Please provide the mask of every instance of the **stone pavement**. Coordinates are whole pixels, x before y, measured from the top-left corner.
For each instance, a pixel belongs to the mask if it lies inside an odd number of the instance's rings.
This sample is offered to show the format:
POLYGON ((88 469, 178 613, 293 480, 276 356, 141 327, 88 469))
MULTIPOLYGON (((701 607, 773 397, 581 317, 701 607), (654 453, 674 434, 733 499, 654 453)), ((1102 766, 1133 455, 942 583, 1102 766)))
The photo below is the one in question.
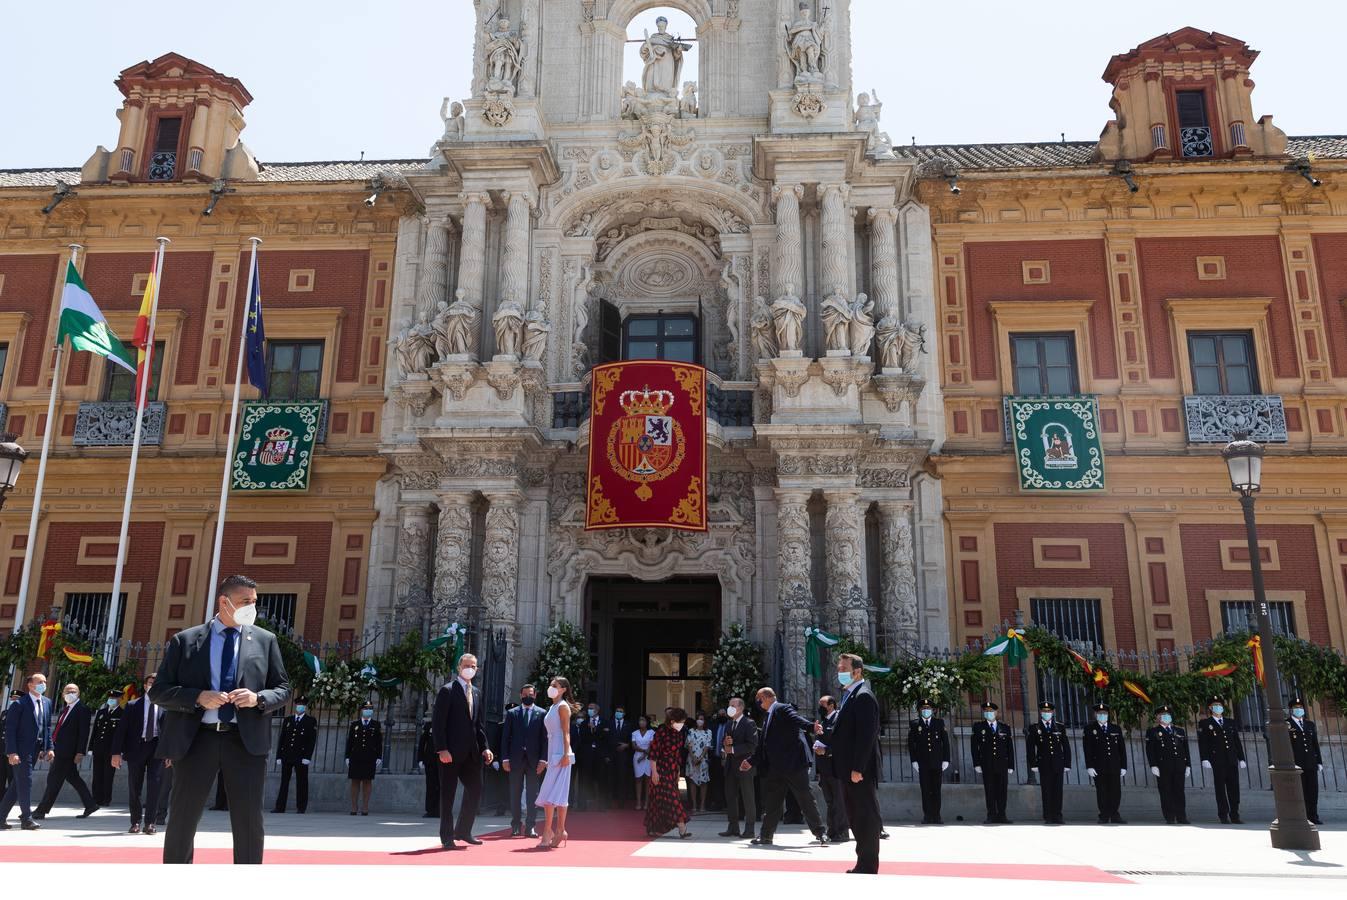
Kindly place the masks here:
MULTIPOLYGON (((852 883, 840 876, 854 859, 851 844, 817 848, 799 826, 781 829, 776 848, 762 849, 714 836, 724 826, 720 816, 700 816, 692 821, 693 840, 646 839, 634 813, 572 815, 570 846, 551 852, 532 850, 534 841, 508 838, 508 822, 493 816, 479 820, 478 832, 486 844, 455 853, 439 850, 434 819, 295 813, 267 816, 267 870, 192 882, 193 900, 211 896, 211 885, 256 883, 270 890, 298 879, 309 888, 340 887, 346 897, 359 885, 386 885, 395 872, 399 892, 444 884, 450 868, 455 889, 479 880, 493 895, 517 883, 521 889, 538 890, 538 876, 556 875, 558 900, 572 884, 589 896, 606 884, 625 894, 636 883, 655 887, 663 875, 676 873, 686 890, 705 877, 708 889, 759 890, 778 883, 786 890, 827 890, 852 883)), ((890 824, 891 839, 883 843, 881 879, 862 883, 983 895, 994 880, 998 897, 1041 895, 1042 890, 1069 891, 1073 897, 1149 892, 1185 897, 1215 889, 1274 890, 1277 896, 1343 895, 1347 888, 1347 828, 1329 826, 1321 832, 1323 851, 1310 855, 1272 850, 1264 825, 1191 827, 1153 825, 1052 827, 1033 824, 994 827, 958 824, 936 827, 890 824)), ((158 867, 162 836, 126 835, 127 815, 117 810, 101 811, 86 821, 73 818, 74 808, 57 807, 39 832, 8 831, 0 835, 0 863, 15 881, 50 882, 53 864, 117 865, 119 879, 147 878, 166 887, 191 877, 187 870, 158 867), (121 874, 124 865, 143 874, 121 874)), ((197 840, 199 861, 228 862, 228 813, 206 812, 197 840)))

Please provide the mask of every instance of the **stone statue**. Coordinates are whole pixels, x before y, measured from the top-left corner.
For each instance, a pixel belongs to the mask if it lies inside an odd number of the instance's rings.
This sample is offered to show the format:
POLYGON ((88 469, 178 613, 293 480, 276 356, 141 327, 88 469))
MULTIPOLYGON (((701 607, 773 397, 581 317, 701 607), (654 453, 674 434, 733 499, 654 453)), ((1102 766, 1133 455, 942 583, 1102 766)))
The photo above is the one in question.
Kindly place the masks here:
POLYGON ((750 330, 757 359, 768 359, 777 357, 778 345, 772 311, 762 295, 754 297, 750 322, 750 330))
POLYGON ((636 119, 639 115, 639 106, 640 90, 633 80, 628 80, 622 88, 620 102, 620 118, 636 119))
POLYGON ((492 318, 492 322, 496 337, 496 355, 519 358, 523 338, 524 314, 519 304, 512 299, 501 304, 492 318))
POLYGON ((484 34, 483 55, 485 62, 485 90, 491 93, 503 93, 513 96, 516 90, 519 74, 522 68, 525 50, 523 42, 518 33, 510 30, 510 20, 502 16, 497 20, 495 30, 488 29, 484 34))
POLYGON ((593 214, 587 211, 577 220, 572 225, 564 234, 569 237, 579 237, 588 235, 592 226, 593 218, 593 214))
POLYGON ((825 350, 830 351, 850 351, 850 331, 852 323, 852 310, 850 302, 839 292, 835 291, 826 298, 821 305, 820 314, 825 333, 825 350))
POLYGON ((463 103, 444 97, 440 112, 440 116, 444 124, 444 131, 440 140, 445 143, 461 141, 463 139, 465 123, 463 103))
POLYGON ((926 324, 907 322, 902 327, 899 363, 904 372, 915 375, 917 353, 926 351, 926 324))
POLYGON ((448 336, 448 327, 450 316, 450 305, 443 300, 438 303, 436 314, 432 322, 432 336, 437 356, 442 361, 451 351, 448 336))
POLYGON ((721 270, 720 282, 726 293, 726 326, 731 338, 726 345, 732 359, 737 360, 741 330, 743 297, 740 288, 740 279, 734 272, 733 260, 726 260, 721 270))
POLYGON ((662 16, 656 19, 657 32, 653 35, 646 31, 645 40, 640 49, 640 57, 645 65, 642 78, 642 87, 647 97, 658 97, 677 98, 678 87, 683 61, 683 52, 693 49, 691 45, 667 33, 668 19, 662 16))
POLYGON ((891 310, 883 316, 877 326, 876 336, 878 351, 878 362, 881 370, 891 369, 897 369, 901 367, 902 338, 902 325, 896 313, 891 310))
POLYGON ((589 291, 594 282, 593 265, 585 264, 581 267, 580 276, 575 287, 573 297, 573 317, 574 327, 572 339, 572 347, 574 371, 577 375, 582 374, 589 369, 589 349, 585 339, 589 316, 589 291))
POLYGON ((801 1, 796 21, 785 26, 787 53, 794 70, 794 79, 797 84, 822 82, 825 51, 823 25, 812 20, 812 13, 808 4, 801 1))
POLYGON ((538 307, 530 311, 525 318, 522 353, 524 360, 542 361, 551 327, 542 308, 538 307))
POLYGON ((459 287, 455 293, 455 301, 446 312, 443 335, 448 355, 470 355, 475 354, 481 319, 480 306, 466 298, 466 289, 459 287))
POLYGON ((858 94, 856 111, 853 118, 853 123, 857 130, 866 134, 867 138, 866 153, 871 156, 888 158, 893 156, 892 142, 888 134, 880 129, 879 122, 883 104, 877 96, 877 92, 873 92, 873 103, 871 99, 872 94, 864 93, 858 94))
POLYGON ((850 348, 854 357, 868 357, 876 331, 872 314, 874 304, 865 293, 859 293, 851 307, 852 320, 850 327, 850 348))
POLYGON ((679 106, 679 113, 681 118, 697 118, 699 109, 697 94, 697 82, 693 81, 683 82, 683 91, 679 106))
POLYGON ((795 293, 795 285, 789 282, 786 286, 786 293, 773 303, 771 309, 780 354, 800 351, 803 334, 803 323, 807 313, 804 305, 795 293))
POLYGON ((398 340, 395 348, 403 378, 424 372, 425 368, 434 362, 435 347, 430 311, 424 310, 419 313, 417 322, 409 325, 398 340))

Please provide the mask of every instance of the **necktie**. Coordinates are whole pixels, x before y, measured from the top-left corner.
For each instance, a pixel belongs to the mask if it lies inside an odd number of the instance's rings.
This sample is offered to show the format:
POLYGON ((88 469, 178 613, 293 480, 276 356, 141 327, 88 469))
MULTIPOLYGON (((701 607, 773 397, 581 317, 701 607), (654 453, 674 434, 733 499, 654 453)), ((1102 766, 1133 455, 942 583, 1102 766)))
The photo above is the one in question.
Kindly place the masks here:
POLYGON ((59 734, 59 733, 64 722, 70 711, 71 707, 67 706, 63 711, 59 718, 55 729, 53 733, 53 742, 59 734))
MULTIPOLYGON (((226 628, 223 633, 224 641, 221 658, 220 671, 220 691, 226 694, 232 692, 236 686, 235 647, 235 638, 238 632, 236 628, 226 628)), ((232 703, 219 707, 219 721, 223 723, 230 723, 234 721, 236 710, 232 703)))
POLYGON ((467 708, 470 719, 473 714, 473 701, 471 685, 467 685, 464 689, 467 703, 467 708))

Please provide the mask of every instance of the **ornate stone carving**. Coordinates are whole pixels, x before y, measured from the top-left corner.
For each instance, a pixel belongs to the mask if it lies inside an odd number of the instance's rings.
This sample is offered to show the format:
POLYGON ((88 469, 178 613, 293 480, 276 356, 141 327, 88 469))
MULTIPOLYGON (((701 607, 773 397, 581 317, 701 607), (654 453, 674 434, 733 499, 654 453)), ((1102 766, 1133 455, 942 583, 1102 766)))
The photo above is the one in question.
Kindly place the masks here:
MULTIPOLYGON (((463 194, 463 220, 458 288, 464 292, 467 299, 480 307, 482 299, 485 268, 486 212, 487 196, 482 193, 463 194)), ((472 346, 475 351, 476 341, 474 336, 472 346)))
POLYGON ((480 369, 476 363, 446 362, 439 365, 438 370, 441 382, 454 400, 461 403, 465 398, 468 390, 474 382, 480 369))
POLYGON ((525 360, 541 362, 545 351, 548 338, 551 331, 551 326, 542 307, 537 307, 530 311, 525 317, 522 355, 525 360))
POLYGON ((807 314, 804 305, 795 294, 795 283, 786 283, 785 293, 772 304, 771 311, 776 334, 776 339, 780 354, 792 353, 798 355, 802 348, 804 318, 807 314))
POLYGON ((820 314, 825 332, 825 350, 830 351, 850 352, 850 335, 853 315, 851 303, 838 291, 834 291, 822 302, 820 314))
POLYGON ((450 601, 459 596, 468 584, 472 538, 471 493, 448 493, 440 495, 438 502, 440 511, 436 539, 434 574, 434 597, 437 603, 450 601))
POLYGON ((683 92, 679 102, 679 115, 683 118, 697 118, 699 113, 699 105, 697 95, 697 82, 693 81, 683 82, 683 92))
POLYGON ((799 475, 826 476, 853 475, 856 470, 856 460, 853 454, 835 454, 795 455, 781 455, 777 462, 778 474, 794 476, 799 475))
POLYGON ((394 580, 394 593, 396 602, 401 606, 424 602, 431 592, 429 583, 431 527, 429 506, 405 507, 401 510, 401 521, 398 534, 394 580))
POLYGON ((574 327, 572 340, 573 370, 575 375, 580 376, 589 369, 589 349, 586 340, 586 330, 588 325, 590 304, 589 291, 594 282, 593 265, 585 264, 580 267, 580 276, 575 286, 573 301, 573 313, 574 327))
POLYGON ((511 399, 521 383, 521 377, 517 368, 509 365, 492 364, 487 367, 486 374, 487 383, 495 390, 500 400, 507 401, 511 399))
POLYGON ((882 110, 882 104, 877 95, 877 90, 871 93, 862 92, 857 99, 856 110, 853 116, 853 123, 856 129, 867 135, 866 154, 873 158, 893 158, 892 142, 888 134, 880 129, 879 121, 882 110))
MULTIPOLYGON (((774 186, 776 232, 775 251, 775 276, 777 281, 772 295, 779 297, 785 292, 786 286, 803 284, 803 255, 800 210, 800 201, 803 196, 803 185, 774 186)), ((793 286, 788 293, 795 292, 793 286)))
POLYGON ((450 224, 446 218, 441 217, 430 220, 427 227, 425 245, 422 258, 421 279, 417 295, 417 313, 428 311, 433 315, 439 304, 447 301, 447 267, 450 224))
POLYGON ((841 492, 826 492, 825 535, 828 593, 828 605, 848 634, 858 638, 868 636, 868 605, 866 601, 862 570, 862 545, 864 537, 857 492, 845 491, 841 492), (862 623, 857 622, 858 615, 864 618, 862 623))
POLYGON ((876 331, 873 316, 874 304, 865 293, 859 293, 851 305, 850 348, 854 357, 869 358, 876 331))
POLYGON ((440 349, 441 356, 456 355, 475 356, 480 329, 481 311, 478 304, 468 299, 465 288, 459 287, 455 293, 455 302, 446 308, 436 320, 437 345, 440 349))
POLYGON ((505 303, 524 304, 528 296, 529 234, 533 204, 528 194, 522 191, 512 191, 506 193, 506 217, 504 229, 504 243, 501 254, 500 293, 505 303))
POLYGON ((778 583, 779 598, 784 602, 787 597, 800 595, 811 596, 811 568, 812 552, 807 505, 808 493, 777 490, 778 583))
POLYGON ((755 358, 759 360, 775 358, 779 349, 772 311, 762 295, 753 298, 750 325, 755 358))
POLYGON ((643 97, 635 100, 636 119, 640 124, 639 130, 619 134, 617 140, 619 147, 629 151, 645 150, 644 168, 648 175, 657 176, 666 174, 673 170, 679 160, 675 149, 689 146, 695 138, 694 130, 677 124, 679 103, 675 97, 666 99, 643 97))
POLYGON ((402 378, 406 379, 412 376, 424 373, 427 367, 433 364, 437 358, 434 328, 432 324, 430 310, 419 310, 417 322, 408 326, 396 340, 395 349, 402 378))
MULTIPOLYGON (((889 632, 900 642, 915 643, 919 638, 919 620, 917 583, 912 529, 910 521, 911 505, 903 502, 880 501, 878 505, 880 516, 881 579, 879 604, 881 618, 889 632)), ((888 652, 896 651, 899 647, 889 647, 888 652)))
POLYGON ((448 97, 444 97, 440 111, 440 116, 444 125, 444 129, 440 140, 440 144, 457 142, 463 139, 465 125, 464 108, 462 102, 453 101, 448 97))
POLYGON ((684 53, 693 47, 667 32, 668 20, 661 15, 656 21, 656 34, 647 33, 638 53, 644 64, 642 76, 642 88, 646 97, 660 97, 677 98, 679 79, 682 69, 684 53))
POLYGON ((821 251, 821 289, 827 294, 848 295, 851 274, 850 267, 850 245, 855 236, 848 204, 849 186, 845 184, 832 184, 823 187, 821 192, 820 213, 822 242, 821 251))
POLYGON ((423 416, 436 395, 435 389, 431 382, 421 377, 405 380, 395 388, 394 399, 409 409, 415 417, 423 416))
POLYGON ((483 55, 485 70, 485 90, 488 95, 503 95, 508 98, 514 96, 518 87, 519 76, 524 64, 526 49, 520 33, 510 29, 510 20, 502 16, 496 20, 494 29, 488 27, 483 36, 483 55))
POLYGON ((916 358, 918 353, 926 351, 926 325, 921 323, 900 323, 896 313, 885 314, 878 325, 877 333, 879 364, 882 370, 900 371, 913 375, 916 371, 916 358))
POLYGON ((696 223, 688 223, 678 216, 645 216, 636 222, 623 224, 607 229, 604 234, 597 237, 595 242, 596 250, 595 259, 601 262, 619 245, 634 235, 649 231, 672 231, 691 236, 702 242, 716 254, 720 254, 720 244, 719 233, 712 227, 696 223))
POLYGON ((822 114, 826 108, 826 102, 824 97, 813 85, 801 85, 796 87, 793 103, 793 107, 798 115, 805 119, 810 120, 822 114))
POLYGON ((508 301, 501 304, 491 319, 496 338, 496 356, 511 359, 519 359, 523 338, 524 316, 522 309, 517 302, 508 301))
POLYGON ((917 378, 906 372, 897 372, 893 374, 879 374, 872 377, 871 382, 884 403, 887 410, 892 413, 898 413, 904 403, 909 404, 915 414, 915 405, 925 384, 924 380, 917 378))
POLYGON ((518 494, 487 494, 489 505, 485 519, 485 534, 482 557, 482 598, 488 617, 493 620, 511 622, 516 620, 516 606, 518 579, 518 553, 519 535, 518 494))
POLYGON ((786 51, 793 70, 794 82, 797 86, 823 83, 827 65, 826 18, 818 23, 813 21, 811 8, 805 3, 800 3, 796 20, 784 26, 786 51))

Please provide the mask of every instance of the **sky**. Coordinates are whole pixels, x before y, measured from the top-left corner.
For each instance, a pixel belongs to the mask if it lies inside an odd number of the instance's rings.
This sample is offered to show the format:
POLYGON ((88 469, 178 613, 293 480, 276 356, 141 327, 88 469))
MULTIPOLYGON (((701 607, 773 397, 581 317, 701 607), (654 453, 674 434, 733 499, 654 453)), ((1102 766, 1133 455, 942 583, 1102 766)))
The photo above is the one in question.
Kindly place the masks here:
MULTIPOLYGON (((210 16, 133 14, 118 4, 73 0, 57 13, 51 4, 9 0, 2 5, 5 43, 0 61, 0 168, 79 166, 101 145, 115 144, 121 98, 113 83, 119 70, 173 50, 241 80, 253 95, 243 139, 263 162, 423 157, 440 131, 440 98, 469 93, 473 18, 471 0, 273 0, 269 3, 235 5, 210 16)), ((855 89, 877 91, 884 103, 883 126, 897 143, 961 143, 1096 139, 1109 117, 1109 87, 1099 78, 1110 57, 1157 35, 1189 25, 1238 37, 1263 53, 1253 69, 1255 115, 1274 114, 1276 124, 1291 134, 1347 134, 1347 116, 1335 85, 1347 4, 1331 3, 1284 5, 1258 0, 1189 3, 1136 0, 1119 4, 1027 0, 1017 3, 967 0, 963 3, 854 0, 853 25, 855 89)), ((638 38, 657 13, 650 11, 633 21, 629 34, 638 38)), ((686 18, 671 14, 671 32, 689 34, 686 18)), ((636 45, 629 45, 628 77, 638 77, 636 45)))

